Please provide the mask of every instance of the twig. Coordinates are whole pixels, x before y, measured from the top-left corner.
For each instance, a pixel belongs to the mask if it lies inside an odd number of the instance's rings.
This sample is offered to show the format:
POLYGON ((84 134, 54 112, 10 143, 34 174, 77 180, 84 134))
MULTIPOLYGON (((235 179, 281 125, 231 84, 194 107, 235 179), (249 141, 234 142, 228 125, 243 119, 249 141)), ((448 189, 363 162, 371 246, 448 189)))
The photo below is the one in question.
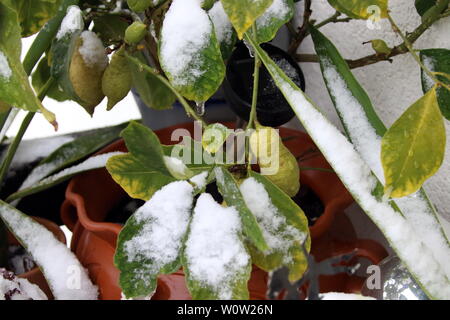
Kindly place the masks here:
POLYGON ((311 6, 311 0, 304 0, 305 4, 305 6, 302 25, 299 29, 294 39, 290 45, 288 52, 291 54, 295 53, 305 37, 306 32, 308 29, 310 22, 310 18, 312 13, 311 6))

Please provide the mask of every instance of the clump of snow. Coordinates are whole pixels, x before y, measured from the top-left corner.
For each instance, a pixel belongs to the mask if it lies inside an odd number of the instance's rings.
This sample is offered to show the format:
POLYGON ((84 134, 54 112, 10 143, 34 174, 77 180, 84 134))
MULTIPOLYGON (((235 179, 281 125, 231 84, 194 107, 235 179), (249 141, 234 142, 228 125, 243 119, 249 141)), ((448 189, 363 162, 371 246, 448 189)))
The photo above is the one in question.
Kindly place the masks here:
POLYGON ((49 300, 45 294, 38 286, 31 283, 26 279, 22 279, 15 276, 13 273, 1 268, 0 269, 0 300, 49 300))
POLYGON ((250 262, 250 258, 239 236, 241 232, 241 224, 238 212, 234 207, 223 207, 215 201, 210 194, 203 193, 198 199, 194 212, 194 216, 191 224, 189 237, 186 243, 185 253, 190 276, 194 280, 204 286, 212 289, 221 300, 228 300, 232 298, 232 287, 238 277, 242 275, 242 270, 246 268, 250 262))
POLYGON ((289 14, 290 10, 287 0, 274 0, 271 6, 256 20, 257 26, 259 28, 263 28, 267 26, 272 20, 272 19, 276 19, 283 20, 285 16, 289 14))
MULTIPOLYGON (((322 61, 324 66, 324 78, 326 79, 329 90, 334 99, 336 107, 352 141, 356 149, 364 160, 369 166, 377 178, 384 184, 384 175, 380 156, 381 152, 381 138, 372 126, 363 108, 358 101, 354 98, 345 81, 331 63, 327 61, 322 61)), ((448 278, 450 279, 450 247, 437 218, 433 207, 422 190, 415 194, 395 200, 404 215, 420 237, 433 253, 435 258, 446 272, 448 278)))
POLYGON ((279 70, 272 65, 268 65, 268 70, 272 74, 284 95, 308 132, 355 199, 374 222, 379 226, 397 254, 405 264, 413 275, 431 295, 439 299, 450 299, 450 281, 446 274, 434 257, 432 251, 426 246, 408 221, 392 208, 389 202, 384 200, 379 201, 371 194, 378 183, 368 166, 343 134, 336 128, 319 112, 302 92, 281 77, 279 70))
POLYGON ((196 175, 190 179, 190 182, 194 183, 198 189, 202 189, 206 186, 208 174, 208 171, 205 171, 201 173, 197 175, 196 175))
POLYGON ((165 186, 154 194, 152 198, 134 214, 135 221, 143 226, 138 235, 127 241, 124 245, 128 261, 140 260, 143 258, 151 261, 151 265, 148 265, 152 273, 157 273, 166 265, 176 260, 179 254, 182 244, 182 240, 187 230, 193 201, 193 188, 187 181, 176 181, 165 186))
POLYGON ((161 39, 160 56, 161 62, 166 71, 173 77, 172 82, 176 85, 184 85, 199 78, 206 70, 201 70, 202 58, 200 52, 206 48, 209 44, 213 30, 213 26, 207 13, 202 9, 200 0, 174 0, 165 17, 161 32, 161 39))
POLYGON ((245 180, 240 186, 240 190, 247 206, 255 216, 262 230, 264 239, 265 239, 270 249, 264 253, 268 255, 274 252, 282 252, 284 257, 283 263, 288 264, 292 261, 292 257, 289 253, 289 249, 297 242, 302 243, 306 239, 306 234, 287 224, 286 219, 273 204, 268 193, 262 184, 252 177, 245 180))
POLYGON ((0 78, 2 78, 7 81, 11 78, 12 74, 12 71, 8 62, 8 60, 4 53, 1 50, 0 53, 0 78))
POLYGON ((185 178, 188 174, 189 170, 183 162, 182 160, 174 157, 164 156, 164 161, 166 166, 174 177, 179 178, 185 178))
POLYGON ((221 1, 217 1, 214 5, 209 11, 208 13, 213 23, 215 30, 216 37, 219 43, 231 44, 233 37, 233 27, 222 5, 221 1))
POLYGON ((376 299, 372 297, 364 296, 357 294, 352 294, 337 292, 327 292, 329 293, 324 293, 319 295, 320 300, 376 300, 376 299))
POLYGON ((66 16, 64 18, 62 22, 59 30, 56 36, 58 40, 62 38, 68 34, 70 34, 83 29, 84 27, 84 23, 82 13, 79 7, 74 5, 71 5, 67 10, 66 16))
MULTIPOLYGON (((424 65, 428 70, 433 71, 435 70, 435 62, 433 58, 425 55, 424 57, 423 55, 422 61, 424 65)), ((425 85, 427 89, 428 89, 432 88, 435 84, 434 80, 427 74, 424 74, 425 85)))
POLYGON ((102 42, 98 36, 94 32, 90 31, 84 31, 81 35, 82 43, 78 50, 87 66, 92 68, 94 67, 103 69, 107 66, 108 62, 108 58, 104 47, 102 42))
POLYGON ((98 293, 97 287, 92 284, 86 271, 74 255, 66 245, 57 240, 53 234, 44 227, 27 216, 21 213, 9 205, 3 204, 0 208, 0 216, 16 237, 32 255, 34 260, 40 267, 56 299, 63 300, 90 300, 97 299, 98 293))

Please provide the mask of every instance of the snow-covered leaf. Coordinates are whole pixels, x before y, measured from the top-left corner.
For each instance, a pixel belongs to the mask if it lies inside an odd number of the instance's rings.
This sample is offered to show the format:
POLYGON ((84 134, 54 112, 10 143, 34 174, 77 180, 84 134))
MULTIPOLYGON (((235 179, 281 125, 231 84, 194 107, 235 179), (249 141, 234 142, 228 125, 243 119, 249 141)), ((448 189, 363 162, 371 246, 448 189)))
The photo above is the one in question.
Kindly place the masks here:
POLYGON ((266 271, 272 271, 285 266, 289 268, 289 280, 295 281, 301 278, 307 268, 307 259, 304 255, 302 247, 304 245, 307 251, 310 247, 310 239, 307 219, 302 210, 298 205, 281 190, 265 177, 255 172, 251 172, 250 177, 243 182, 240 187, 241 192, 248 207, 255 217, 261 228, 269 249, 264 251, 258 250, 251 245, 249 245, 253 263, 266 271))
POLYGON ((84 172, 105 167, 107 162, 109 158, 123 154, 120 152, 113 152, 92 157, 86 160, 80 164, 70 167, 39 181, 39 182, 34 183, 28 187, 24 188, 13 194, 8 197, 7 200, 9 202, 43 191, 61 183, 70 179, 76 175, 84 172))
POLYGON ((98 293, 97 287, 92 284, 87 272, 67 246, 56 239, 54 235, 44 227, 29 217, 4 202, 0 200, 0 216, 10 230, 24 247, 32 256, 34 261, 38 264, 46 279, 55 298, 59 300, 93 300, 97 299, 98 293))
POLYGON ((136 53, 135 56, 138 60, 130 61, 130 67, 132 74, 133 86, 146 106, 153 109, 160 110, 171 108, 176 100, 174 93, 153 74, 142 68, 137 65, 137 62, 144 64, 145 63, 145 59, 142 53, 136 53))
POLYGON ((30 187, 49 175, 59 171, 68 166, 82 159, 115 140, 118 139, 120 133, 125 127, 127 123, 126 123, 115 126, 100 129, 91 134, 84 135, 63 145, 54 151, 47 157, 40 162, 38 166, 35 167, 22 184, 19 191, 30 187))
MULTIPOLYGON (((312 36, 321 64, 324 79, 348 137, 356 149, 380 181, 384 182, 384 174, 381 162, 381 140, 387 129, 377 114, 364 90, 356 80, 347 64, 335 47, 326 37, 317 30, 313 29, 312 36)), ((433 253, 435 258, 450 278, 450 267, 447 261, 450 261, 450 246, 438 218, 434 207, 423 189, 415 194, 394 201, 413 227, 418 235, 433 253)), ((376 195, 383 197, 384 188, 380 183, 376 195)))
POLYGON ((274 0, 221 0, 223 7, 225 11, 229 17, 232 24, 237 32, 239 39, 242 39, 246 31, 249 30, 258 17, 260 17, 272 4, 274 0))
POLYGON ((25 71, 21 62, 21 31, 17 14, 13 9, 1 2, 0 5, 0 101, 15 107, 34 112, 41 111, 49 122, 56 126, 56 120, 54 114, 44 108, 32 89, 25 71))
POLYGON ((61 2, 61 0, 15 0, 14 4, 19 16, 20 23, 22 30, 22 37, 27 37, 32 35, 40 30, 57 12, 61 2))
POLYGON ((237 37, 236 33, 228 17, 223 8, 221 1, 217 1, 214 5, 208 12, 209 15, 214 26, 216 37, 220 45, 222 56, 224 60, 227 60, 230 56, 236 43, 237 37))
POLYGON ((214 31, 214 27, 207 13, 202 9, 198 0, 174 0, 165 17, 162 28, 159 49, 160 62, 163 69, 173 86, 184 96, 190 100, 197 101, 206 101, 217 91, 225 76, 225 67, 218 42, 214 31))
POLYGON ((226 204, 229 206, 234 206, 240 215, 244 235, 260 250, 263 251, 269 249, 257 220, 246 204, 237 183, 232 175, 224 167, 215 167, 215 173, 216 181, 219 191, 222 195, 226 204))
POLYGON ((42 290, 36 285, 31 283, 26 279, 21 278, 17 277, 14 273, 8 271, 0 267, 0 301, 3 300, 48 300, 48 298, 42 290))
POLYGON ((128 149, 129 153, 112 157, 108 162, 106 167, 112 177, 131 197, 145 200, 149 200, 156 191, 160 189, 165 185, 176 180, 172 175, 167 167, 164 157, 163 150, 158 138, 154 132, 148 128, 136 122, 131 122, 129 125, 121 134, 124 139, 128 149))
POLYGON ((313 140, 354 198, 365 212, 382 231, 396 253, 405 264, 412 275, 429 297, 440 299, 450 299, 450 282, 445 270, 436 259, 430 248, 426 246, 409 221, 404 218, 401 213, 395 210, 387 200, 372 195, 380 185, 370 169, 355 150, 353 146, 337 128, 333 126, 313 104, 309 99, 250 37, 245 37, 253 47, 272 76, 276 84, 280 89, 313 140))
MULTIPOLYGON (((438 72, 445 73, 450 77, 450 50, 441 48, 436 49, 426 49, 420 51, 420 57, 424 64, 430 71, 434 72, 438 72)), ((442 87, 438 87, 436 91, 439 105, 442 115, 448 120, 450 120, 450 91, 442 87)), ((434 81, 421 69, 422 84, 422 88, 424 93, 428 92, 434 85, 434 81)), ((435 76, 441 81, 446 84, 450 85, 450 79, 440 75, 435 76)))
POLYGON ((265 12, 265 13, 256 20, 257 32, 257 39, 259 43, 268 42, 274 39, 279 29, 293 17, 294 11, 294 4, 293 0, 273 0, 272 4, 265 12))
MULTIPOLYGON (((367 19, 373 15, 375 11, 368 10, 369 8, 374 6, 378 7, 379 11, 379 18, 387 18, 388 12, 388 0, 328 0, 331 6, 340 12, 345 14, 349 17, 356 19, 367 19)), ((376 10, 374 14, 377 14, 376 10)))
POLYGON ((120 285, 127 298, 146 297, 155 291, 157 283, 156 279, 159 274, 169 274, 175 272, 181 267, 180 259, 180 251, 182 247, 182 243, 188 228, 193 199, 193 188, 187 181, 176 181, 165 186, 154 194, 152 198, 129 219, 119 235, 117 248, 115 256, 115 263, 120 271, 120 285))
POLYGON ((204 300, 219 299, 223 300, 238 299, 243 300, 249 297, 247 283, 250 277, 251 269, 251 262, 242 239, 240 218, 237 210, 233 207, 226 208, 215 202, 211 195, 204 193, 198 199, 195 207, 188 237, 185 243, 183 259, 183 265, 187 280, 188 287, 193 299, 204 300))
POLYGON ((407 196, 417 191, 427 179, 436 173, 442 164, 445 152, 446 136, 444 120, 440 112, 437 100, 436 89, 433 88, 404 112, 402 116, 394 123, 384 136, 382 140, 382 148, 381 157, 386 180, 385 191, 387 195, 396 198, 407 196))

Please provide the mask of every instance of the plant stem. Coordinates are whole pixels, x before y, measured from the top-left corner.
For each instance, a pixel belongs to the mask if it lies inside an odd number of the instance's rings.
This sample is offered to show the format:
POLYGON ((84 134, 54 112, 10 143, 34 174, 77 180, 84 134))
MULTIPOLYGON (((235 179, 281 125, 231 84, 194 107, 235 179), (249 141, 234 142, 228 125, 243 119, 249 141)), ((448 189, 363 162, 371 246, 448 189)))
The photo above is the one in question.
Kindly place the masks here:
MULTIPOLYGON (((256 114, 257 104, 258 100, 259 80, 259 74, 261 63, 259 56, 255 54, 254 60, 255 60, 254 64, 253 83, 252 102, 248 125, 247 124, 247 129, 255 128, 256 114)), ((254 23, 253 30, 253 34, 256 35, 256 26, 254 23)))
POLYGON ((403 33, 393 19, 389 13, 388 15, 388 19, 395 33, 396 32, 401 37, 404 42, 405 45, 409 52, 419 65, 424 72, 438 85, 444 87, 448 90, 450 91, 450 86, 442 82, 438 79, 436 77, 423 63, 420 58, 415 51, 412 44, 408 39, 403 33))
MULTIPOLYGON (((9 146, 5 157, 0 168, 0 192, 2 188, 4 180, 20 144, 26 131, 35 115, 35 112, 28 112, 25 117, 20 127, 18 132, 14 138, 13 142, 9 146)), ((43 101, 48 91, 54 84, 54 79, 51 77, 41 89, 38 95, 39 100, 43 101)))
POLYGON ((288 50, 288 53, 293 54, 295 54, 298 48, 305 37, 305 33, 306 33, 310 22, 310 18, 312 13, 311 6, 311 0, 304 0, 304 9, 303 22, 292 42, 288 50))

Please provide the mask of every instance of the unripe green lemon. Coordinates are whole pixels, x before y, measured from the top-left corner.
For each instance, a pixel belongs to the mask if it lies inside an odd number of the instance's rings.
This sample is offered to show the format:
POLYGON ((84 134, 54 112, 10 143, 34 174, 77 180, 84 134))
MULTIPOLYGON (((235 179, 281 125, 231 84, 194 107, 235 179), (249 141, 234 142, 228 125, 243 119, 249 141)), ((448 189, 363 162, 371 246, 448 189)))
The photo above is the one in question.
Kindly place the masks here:
POLYGON ((96 106, 103 100, 104 96, 102 89, 102 80, 103 74, 108 64, 108 59, 100 40, 93 32, 86 31, 75 41, 77 41, 73 56, 72 55, 69 71, 69 75, 72 86, 77 96, 81 99, 80 103, 85 108, 88 113, 92 115, 96 106))
POLYGON ((260 126, 250 135, 250 146, 253 153, 257 158, 258 163, 261 169, 261 174, 265 175, 269 180, 291 197, 295 196, 298 192, 300 188, 299 176, 300 172, 296 158, 292 154, 284 145, 277 131, 273 128, 260 126))
POLYGON ((153 4, 153 0, 127 0, 128 5, 131 10, 135 12, 143 12, 153 4))
POLYGON ((147 32, 147 27, 144 23, 136 21, 127 28, 125 34, 125 41, 129 44, 136 44, 143 40, 147 32))
POLYGON ((111 110, 115 105, 126 97, 131 89, 132 85, 132 77, 130 68, 126 57, 124 54, 124 49, 122 48, 114 54, 108 67, 105 72, 103 76, 102 83, 102 87, 103 93, 107 96, 108 100, 108 104, 107 109, 111 110))

